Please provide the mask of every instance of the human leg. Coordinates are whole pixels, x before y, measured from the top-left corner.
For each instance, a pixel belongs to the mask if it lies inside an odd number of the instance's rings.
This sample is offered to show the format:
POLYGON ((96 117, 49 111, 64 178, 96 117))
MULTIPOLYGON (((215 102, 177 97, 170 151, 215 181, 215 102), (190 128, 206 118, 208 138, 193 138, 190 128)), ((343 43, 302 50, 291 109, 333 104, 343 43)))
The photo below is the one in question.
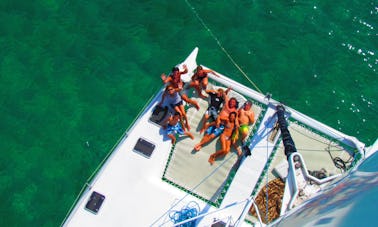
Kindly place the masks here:
POLYGON ((171 143, 174 144, 175 144, 176 140, 176 139, 175 135, 171 134, 168 134, 168 136, 171 140, 171 143))
POLYGON ((206 112, 203 118, 202 127, 200 130, 200 133, 204 132, 205 128, 206 129, 208 118, 209 120, 209 116, 206 112))
POLYGON ((196 109, 199 110, 200 107, 197 101, 194 100, 189 98, 186 94, 182 94, 181 96, 184 101, 188 103, 193 105, 193 107, 194 105, 196 109))
POLYGON ((208 162, 212 165, 218 157, 220 157, 224 156, 228 154, 230 150, 231 140, 226 136, 224 136, 223 133, 220 137, 221 146, 222 148, 209 156, 208 162))
POLYGON ((208 82, 208 78, 207 77, 203 78, 203 79, 201 83, 202 90, 206 90, 207 88, 208 82))
POLYGON ((216 137, 215 136, 214 134, 205 134, 199 143, 195 145, 194 150, 199 151, 202 147, 204 145, 209 142, 216 137))
POLYGON ((194 136, 192 135, 193 134, 188 131, 184 131, 186 132, 184 134, 188 136, 193 140, 194 138, 194 136))
POLYGON ((190 131, 190 127, 188 122, 186 112, 183 105, 178 105, 180 106, 175 106, 175 109, 178 113, 179 111, 181 115, 185 126, 188 130, 189 131, 190 131))

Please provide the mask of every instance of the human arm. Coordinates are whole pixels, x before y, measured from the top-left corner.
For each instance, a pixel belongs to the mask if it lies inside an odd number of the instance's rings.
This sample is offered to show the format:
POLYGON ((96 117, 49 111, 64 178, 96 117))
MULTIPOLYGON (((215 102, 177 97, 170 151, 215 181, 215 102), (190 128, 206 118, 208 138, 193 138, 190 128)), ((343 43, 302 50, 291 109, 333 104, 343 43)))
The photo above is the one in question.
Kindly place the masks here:
POLYGON ((232 88, 230 87, 228 87, 225 91, 226 96, 232 88))
POLYGON ((254 117, 254 113, 251 109, 249 116, 248 114, 250 124, 253 124, 255 121, 254 117))
POLYGON ((214 75, 218 77, 221 77, 216 73, 215 72, 215 71, 208 69, 204 69, 204 72, 208 73, 212 73, 214 75))
POLYGON ((211 122, 211 123, 215 122, 215 125, 217 128, 220 127, 221 120, 219 116, 219 114, 215 121, 211 122))
POLYGON ((211 126, 216 126, 216 121, 213 121, 209 123, 204 126, 204 132, 206 130, 211 126))
POLYGON ((212 93, 216 93, 217 91, 211 89, 207 89, 204 91, 208 94, 212 93))
POLYGON ((161 73, 161 78, 164 84, 165 84, 171 81, 172 80, 171 76, 167 76, 164 72, 162 75, 161 73))
POLYGON ((181 71, 180 74, 186 74, 188 71, 188 69, 185 63, 183 66, 184 71, 181 71))

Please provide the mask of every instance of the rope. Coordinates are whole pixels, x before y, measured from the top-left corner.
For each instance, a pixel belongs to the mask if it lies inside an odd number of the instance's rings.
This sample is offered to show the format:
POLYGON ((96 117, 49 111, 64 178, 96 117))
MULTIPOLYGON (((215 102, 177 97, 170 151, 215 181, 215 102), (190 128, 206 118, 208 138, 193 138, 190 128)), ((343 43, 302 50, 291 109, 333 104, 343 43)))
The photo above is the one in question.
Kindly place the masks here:
MULTIPOLYGON (((169 216, 171 220, 174 224, 179 223, 194 217, 198 216, 200 209, 198 203, 194 202, 196 201, 191 201, 184 207, 179 211, 171 211, 169 215, 169 216)), ((196 221, 193 220, 183 224, 179 225, 181 227, 190 227, 195 226, 196 221)))
POLYGON ((220 41, 210 29, 199 15, 194 7, 190 4, 188 0, 185 0, 185 1, 189 8, 190 8, 201 24, 205 29, 211 36, 216 42, 219 47, 229 59, 232 63, 241 73, 248 81, 248 82, 252 84, 255 89, 260 93, 263 94, 263 93, 258 87, 248 76, 241 68, 236 62, 233 58, 224 47, 220 41))
POLYGON ((342 173, 343 172, 346 172, 347 168, 349 168, 351 164, 352 160, 352 157, 351 157, 346 161, 345 161, 339 157, 334 157, 331 152, 331 143, 329 143, 327 148, 326 149, 328 152, 336 168, 340 169, 342 173), (347 165, 348 163, 348 167, 347 165))

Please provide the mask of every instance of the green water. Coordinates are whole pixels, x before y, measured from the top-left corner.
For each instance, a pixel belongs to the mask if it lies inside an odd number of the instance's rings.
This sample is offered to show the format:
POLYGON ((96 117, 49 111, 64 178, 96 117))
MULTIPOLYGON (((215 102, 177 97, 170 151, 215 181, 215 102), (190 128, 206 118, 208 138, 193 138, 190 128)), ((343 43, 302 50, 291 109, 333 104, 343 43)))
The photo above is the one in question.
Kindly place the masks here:
POLYGON ((0 190, 2 201, 0 207, 0 226, 56 226, 60 224, 84 183, 136 116, 145 103, 161 85, 160 75, 185 58, 196 45, 200 48, 198 61, 247 85, 247 80, 221 48, 225 50, 262 91, 272 93, 274 98, 310 116, 359 139, 369 145, 377 139, 378 57, 377 21, 378 0, 354 1, 261 1, 133 1, 117 0, 109 1, 37 0, 33 1, 13 0, 2 0, 0 4, 0 146, 2 156, 0 163, 0 190))

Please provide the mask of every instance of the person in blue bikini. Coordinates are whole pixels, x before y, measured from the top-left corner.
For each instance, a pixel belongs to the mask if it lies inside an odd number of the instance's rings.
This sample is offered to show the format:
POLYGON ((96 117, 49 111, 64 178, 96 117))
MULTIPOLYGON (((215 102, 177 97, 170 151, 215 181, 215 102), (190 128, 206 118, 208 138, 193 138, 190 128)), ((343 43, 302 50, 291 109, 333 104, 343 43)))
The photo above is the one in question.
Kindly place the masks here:
POLYGON ((167 136, 171 139, 172 144, 175 144, 176 142, 176 135, 184 135, 189 136, 193 141, 194 137, 189 131, 186 131, 181 120, 181 116, 179 112, 175 112, 173 116, 172 114, 167 120, 167 124, 166 122, 165 128, 167 132, 167 136))

